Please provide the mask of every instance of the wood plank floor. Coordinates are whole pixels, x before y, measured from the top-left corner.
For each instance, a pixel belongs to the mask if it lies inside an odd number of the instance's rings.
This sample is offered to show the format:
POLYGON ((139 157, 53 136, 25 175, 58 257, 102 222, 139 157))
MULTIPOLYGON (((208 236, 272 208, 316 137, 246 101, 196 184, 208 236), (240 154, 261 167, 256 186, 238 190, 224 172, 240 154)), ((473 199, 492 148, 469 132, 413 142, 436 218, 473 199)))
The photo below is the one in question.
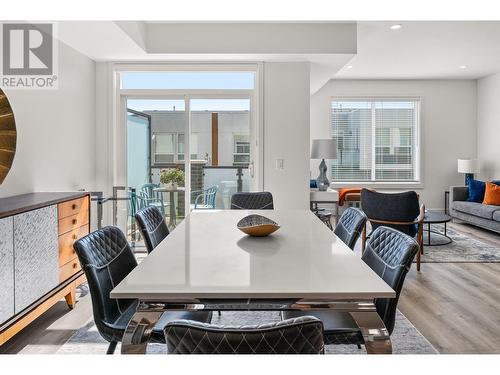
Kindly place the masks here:
MULTIPOLYGON (((425 263, 418 274, 414 266, 408 275, 399 303, 399 308, 403 313, 437 349, 441 353, 500 353, 500 263, 425 263)), ((484 230, 461 224, 451 223, 450 227, 481 241, 489 243, 500 248, 500 235, 484 230)))
MULTIPOLYGON (((413 267, 408 276, 399 303, 399 308, 416 327, 436 348, 441 353, 500 353, 500 263, 424 263, 419 274, 413 267)), ((0 353, 55 353, 67 339, 90 319, 92 315, 90 298, 87 296, 79 301, 74 310, 69 310, 63 300, 48 311, 18 335, 0 348, 0 353)), ((500 247, 500 235, 462 224, 450 223, 450 227, 479 240, 500 247)))

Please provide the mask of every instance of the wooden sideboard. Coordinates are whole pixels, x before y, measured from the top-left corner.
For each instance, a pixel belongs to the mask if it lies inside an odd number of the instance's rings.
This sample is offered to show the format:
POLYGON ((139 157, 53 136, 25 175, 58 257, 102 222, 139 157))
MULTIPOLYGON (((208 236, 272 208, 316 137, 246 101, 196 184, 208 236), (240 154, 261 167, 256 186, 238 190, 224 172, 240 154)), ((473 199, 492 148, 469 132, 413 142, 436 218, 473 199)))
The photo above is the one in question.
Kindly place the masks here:
POLYGON ((73 308, 75 304, 75 293, 77 286, 84 282, 85 278, 73 246, 75 241, 89 233, 90 227, 90 197, 88 193, 54 193, 45 192, 26 194, 0 199, 0 345, 2 345, 61 299, 65 298, 69 307, 73 308))

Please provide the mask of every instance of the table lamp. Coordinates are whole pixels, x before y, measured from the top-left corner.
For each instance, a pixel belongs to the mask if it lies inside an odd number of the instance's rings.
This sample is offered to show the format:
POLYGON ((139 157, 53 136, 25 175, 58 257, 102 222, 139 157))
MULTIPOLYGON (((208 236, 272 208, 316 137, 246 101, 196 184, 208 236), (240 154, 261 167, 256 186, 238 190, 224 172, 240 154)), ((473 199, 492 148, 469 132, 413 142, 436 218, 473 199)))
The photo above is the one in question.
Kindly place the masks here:
POLYGON ((320 173, 317 179, 317 186, 320 191, 326 191, 330 184, 326 174, 327 170, 325 159, 336 159, 337 155, 337 144, 335 139, 316 139, 312 141, 311 159, 322 159, 319 168, 320 173))
POLYGON ((479 171, 477 159, 458 159, 458 172, 460 173, 464 173, 465 175, 465 185, 468 186, 469 181, 473 179, 474 177, 474 173, 480 172, 479 171))

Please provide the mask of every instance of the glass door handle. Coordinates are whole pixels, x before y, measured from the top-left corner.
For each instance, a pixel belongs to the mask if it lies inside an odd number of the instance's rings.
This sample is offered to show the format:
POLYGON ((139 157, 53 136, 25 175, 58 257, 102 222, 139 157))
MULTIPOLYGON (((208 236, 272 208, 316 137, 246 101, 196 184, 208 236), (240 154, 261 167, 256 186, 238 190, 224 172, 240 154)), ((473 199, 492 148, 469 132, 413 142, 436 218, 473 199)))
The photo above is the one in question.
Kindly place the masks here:
POLYGON ((250 161, 249 166, 249 173, 251 178, 255 177, 254 176, 254 162, 252 161, 250 161))

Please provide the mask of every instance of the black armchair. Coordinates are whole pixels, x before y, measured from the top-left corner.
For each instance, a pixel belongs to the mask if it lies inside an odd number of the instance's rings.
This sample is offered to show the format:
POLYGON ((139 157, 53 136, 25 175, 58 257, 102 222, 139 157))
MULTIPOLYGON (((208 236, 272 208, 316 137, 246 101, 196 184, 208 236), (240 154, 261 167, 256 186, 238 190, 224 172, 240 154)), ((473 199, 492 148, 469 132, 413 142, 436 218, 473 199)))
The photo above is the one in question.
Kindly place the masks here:
POLYGON ((324 353, 323 326, 319 319, 307 316, 256 326, 247 326, 235 327, 219 326, 190 321, 177 321, 169 323, 165 328, 165 339, 169 353, 176 354, 320 354, 324 353))
MULTIPOLYGON (((372 231, 381 225, 393 228, 412 237, 416 236, 420 249, 417 255, 417 270, 420 270, 421 255, 423 252, 423 222, 425 214, 425 206, 419 203, 419 198, 416 192, 412 191, 397 193, 383 193, 365 189, 361 189, 361 200, 362 208, 368 219, 372 227, 372 231)), ((364 251, 367 236, 365 224, 362 234, 362 247, 364 251)))
MULTIPOLYGON (((131 299, 113 299, 109 296, 112 289, 117 285, 137 266, 137 262, 125 237, 119 228, 111 226, 107 226, 84 237, 75 242, 74 247, 79 259, 89 284, 94 318, 95 323, 99 332, 104 339, 110 343, 107 354, 113 354, 117 344, 121 341, 126 328, 136 309, 138 301, 131 299)), ((154 328, 151 337, 152 341, 164 343, 163 329, 169 321, 180 319, 189 319, 207 322, 211 321, 211 312, 172 312, 164 313, 154 328)))
POLYGON ((154 206, 150 206, 140 210, 135 214, 135 218, 142 236, 144 239, 148 253, 151 253, 154 249, 162 240, 168 236, 169 231, 164 219, 164 216, 158 207, 154 206))
POLYGON ((273 209, 273 195, 269 192, 245 192, 243 193, 236 193, 232 195, 231 200, 231 209, 253 209, 257 210, 262 209, 273 209))
MULTIPOLYGON (((396 293, 396 298, 381 298, 374 301, 377 313, 383 321, 389 333, 392 334, 394 328, 397 305, 404 281, 415 256, 420 248, 414 239, 392 228, 384 227, 378 227, 372 234, 367 242, 367 246, 362 256, 362 260, 388 284, 396 293)), ((364 344, 364 339, 357 325, 349 313, 322 311, 318 312, 312 311, 305 312, 297 311, 284 311, 281 316, 286 319, 307 315, 318 317, 323 322, 324 330, 325 344, 364 344)))
POLYGON ((349 207, 342 214, 336 227, 335 228, 334 233, 345 243, 352 249, 354 250, 355 245, 366 223, 367 218, 364 212, 357 208, 349 207))

